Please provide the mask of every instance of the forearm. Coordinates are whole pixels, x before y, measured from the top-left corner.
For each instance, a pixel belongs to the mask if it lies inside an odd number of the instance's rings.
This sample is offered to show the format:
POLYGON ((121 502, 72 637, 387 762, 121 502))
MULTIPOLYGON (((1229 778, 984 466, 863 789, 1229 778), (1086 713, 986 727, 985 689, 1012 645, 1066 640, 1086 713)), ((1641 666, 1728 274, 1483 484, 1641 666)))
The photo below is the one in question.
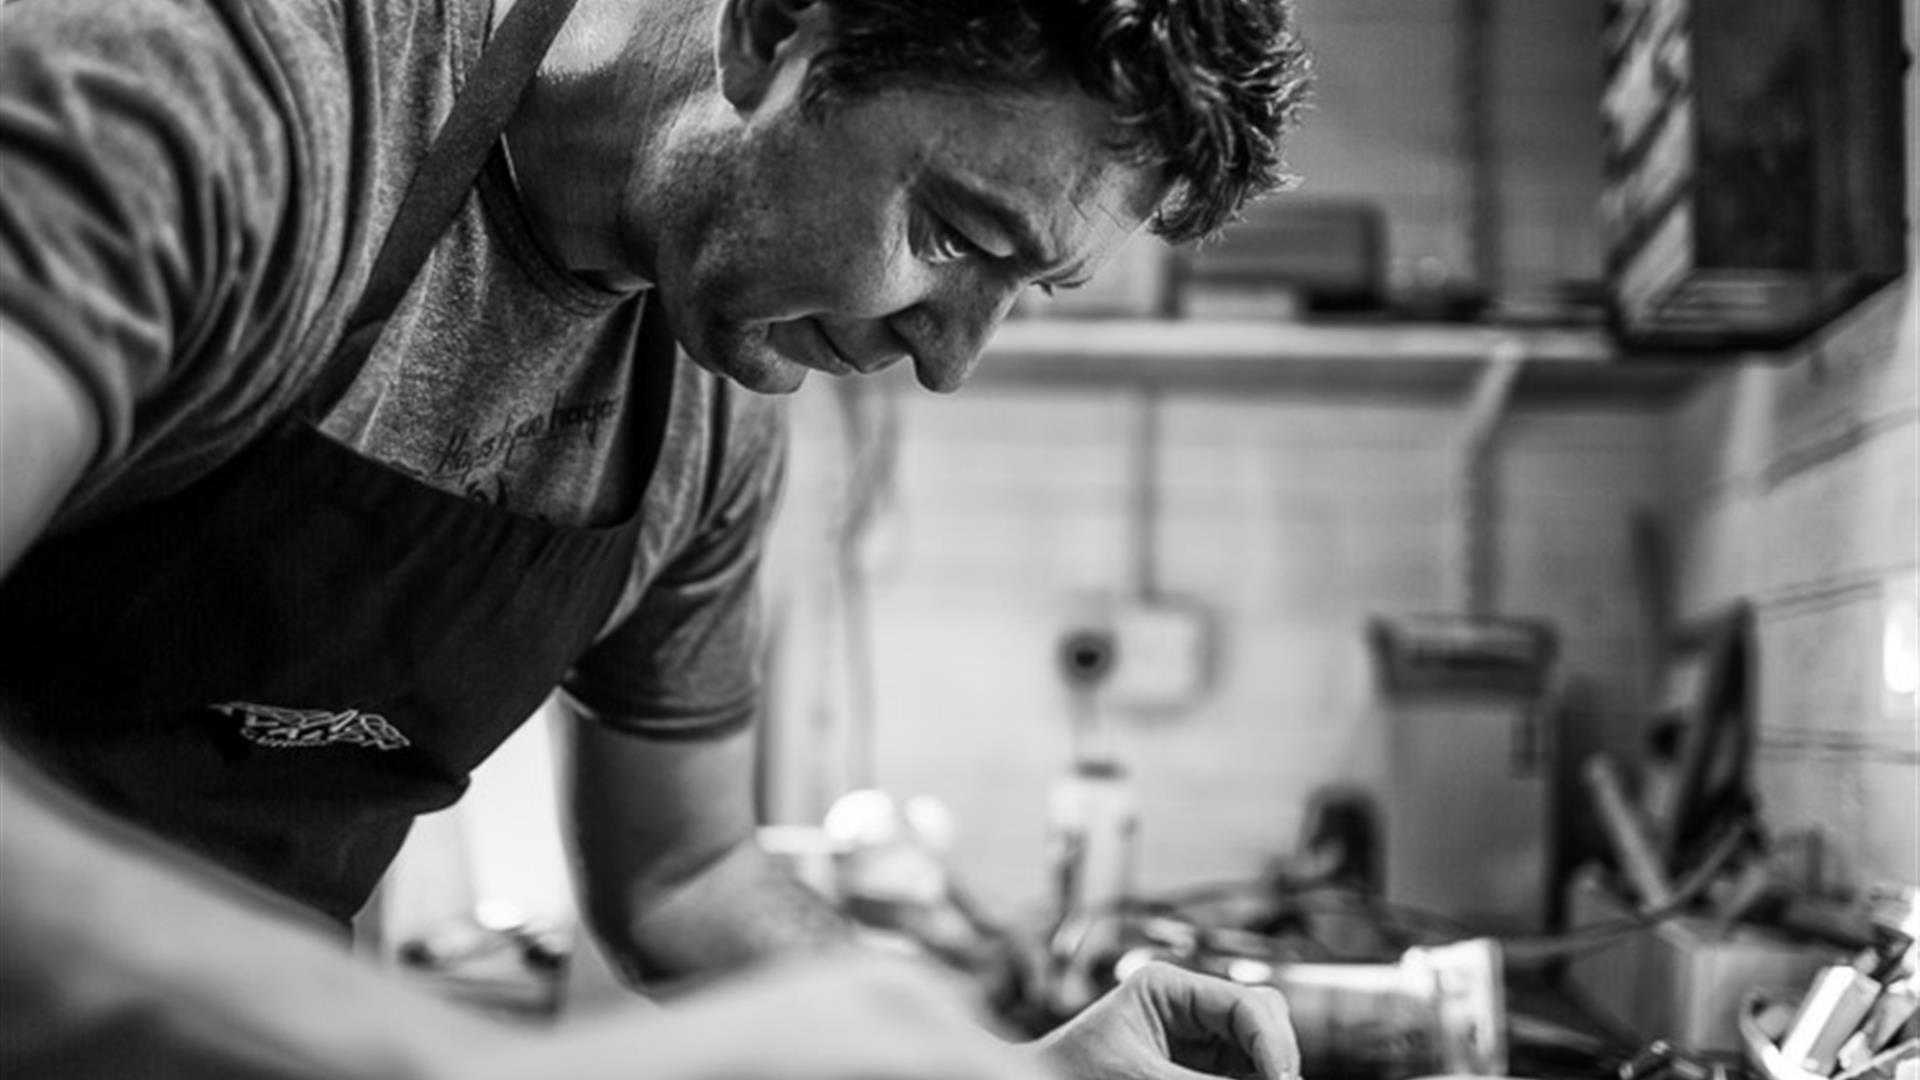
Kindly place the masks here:
POLYGON ((633 979, 653 983, 734 971, 777 956, 834 949, 852 941, 851 924, 820 895, 793 876, 749 837, 672 886, 628 896, 624 903, 602 905, 594 920, 597 934, 633 979))
POLYGON ((678 980, 726 973, 775 955, 829 948, 852 939, 850 927, 827 901, 798 880, 758 844, 752 795, 754 736, 750 729, 707 740, 659 739, 628 733, 633 725, 601 723, 563 694, 559 742, 571 847, 584 912, 603 948, 630 981, 656 991, 678 980))
POLYGON ((472 1077, 474 1064, 498 1060, 520 1037, 389 981, 243 885, 182 857, 160 853, 161 844, 78 803, 4 748, 0 748, 0 998, 0 1073, 10 1077, 125 1075, 223 1080, 472 1077))

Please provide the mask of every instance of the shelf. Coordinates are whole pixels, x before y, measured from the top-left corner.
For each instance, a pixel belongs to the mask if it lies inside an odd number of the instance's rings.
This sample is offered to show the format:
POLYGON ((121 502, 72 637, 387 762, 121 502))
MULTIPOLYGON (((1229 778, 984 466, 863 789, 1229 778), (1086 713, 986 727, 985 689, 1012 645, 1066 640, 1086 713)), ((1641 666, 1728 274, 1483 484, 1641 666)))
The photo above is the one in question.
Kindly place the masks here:
POLYGON ((972 382, 985 386, 1121 384, 1200 390, 1386 393, 1440 393, 1464 390, 1503 342, 1513 342, 1525 359, 1514 393, 1528 399, 1667 401, 1687 388, 1710 365, 1677 361, 1623 360, 1606 331, 1586 328, 1505 327, 1427 323, 1311 323, 1260 321, 1038 318, 1006 322, 990 346, 972 382))

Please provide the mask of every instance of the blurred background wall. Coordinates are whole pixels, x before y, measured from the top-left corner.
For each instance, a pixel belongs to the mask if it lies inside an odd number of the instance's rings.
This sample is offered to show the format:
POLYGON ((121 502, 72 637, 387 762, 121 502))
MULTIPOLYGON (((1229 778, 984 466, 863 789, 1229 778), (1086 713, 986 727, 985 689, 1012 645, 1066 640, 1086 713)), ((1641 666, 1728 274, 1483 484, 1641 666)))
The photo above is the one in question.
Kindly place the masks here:
MULTIPOLYGON (((921 394, 904 373, 861 383, 814 380, 794 399, 792 482, 767 565, 769 694, 761 791, 767 821, 814 824, 851 787, 939 796, 955 813, 954 869, 996 911, 1031 912, 1045 897, 1047 789, 1068 765, 1075 699, 1058 665, 1062 636, 1145 594, 1204 612, 1213 631, 1209 679, 1181 708, 1108 717, 1141 801, 1139 884, 1147 890, 1250 877, 1298 843, 1313 793, 1327 785, 1389 781, 1392 709, 1379 692, 1363 629, 1371 616, 1459 604, 1460 439, 1472 372, 1457 365, 1434 377, 1218 379, 1175 372, 1144 382, 1089 368, 1041 382, 1000 377, 1021 358, 988 356, 980 381, 952 398, 921 394)), ((1750 602, 1759 646, 1757 779, 1762 815, 1774 830, 1810 829, 1824 839, 1840 881, 1920 880, 1920 728, 1911 698, 1889 693, 1880 658, 1888 613, 1913 595, 1920 542, 1920 301, 1909 275, 1789 354, 1728 359, 1671 394, 1516 394, 1502 417, 1495 463, 1491 599, 1502 613, 1550 619, 1560 631, 1560 716, 1544 764, 1557 788, 1545 822, 1555 873, 1571 867, 1585 843, 1574 765, 1593 751, 1637 754, 1660 679, 1657 627, 1750 602)), ((1301 22, 1319 70, 1313 107, 1289 154, 1303 196, 1363 197, 1382 210, 1393 290, 1416 299, 1493 276, 1509 298, 1590 289, 1601 276, 1600 3, 1568 0, 1301 0, 1301 22), (1477 9, 1484 34, 1469 43, 1462 20, 1477 9)), ((416 901, 394 905, 400 930, 471 906, 474 891, 520 893, 538 907, 564 895, 539 723, 478 777, 466 826, 428 819, 410 857, 416 901)), ((1140 240, 1102 279, 1151 304, 1170 253, 1140 240)), ((1908 176, 1920 176, 1912 107, 1908 107, 1908 176)), ((1074 317, 1034 303, 1028 317, 1074 317)), ((1920 17, 1905 5, 1909 50, 1920 17)))
POLYGON ((1775 828, 1812 827, 1831 846, 1843 881, 1920 880, 1920 736, 1911 695, 1889 694, 1882 669, 1886 615, 1901 603, 1912 620, 1920 478, 1920 305, 1910 275, 1782 364, 1741 368, 1708 380, 1666 418, 1672 441, 1673 526, 1678 541, 1675 576, 1684 610, 1698 613, 1738 598, 1754 604, 1760 667, 1756 769, 1763 813, 1775 828))
MULTIPOLYGON (((944 400, 903 385, 808 387, 796 403, 794 483, 772 571, 776 634, 767 813, 778 821, 817 821, 834 792, 866 785, 942 797, 957 811, 959 871, 990 897, 1025 905, 1042 894, 1045 787, 1066 764, 1073 700, 1055 662, 1059 637, 1107 600, 1139 591, 1144 547, 1154 585, 1218 615, 1217 681, 1189 710, 1115 723, 1142 800, 1141 883, 1146 889, 1245 876, 1297 842, 1310 792, 1327 783, 1383 781, 1385 726, 1361 627, 1373 613, 1443 609, 1458 597, 1448 538, 1457 525, 1457 446, 1465 384, 1385 380, 1368 388, 1291 383, 1258 390, 1173 381, 1152 389, 1097 377, 1044 386, 994 384, 991 355, 982 383, 944 400), (1156 519, 1143 529, 1137 500, 1144 471, 1153 486, 1156 519)), ((1701 618, 1739 599, 1755 604, 1760 651, 1758 786, 1770 824, 1825 833, 1846 880, 1913 880, 1920 868, 1920 740, 1909 702, 1882 701, 1878 658, 1886 608, 1910 588, 1916 564, 1916 348, 1912 275, 1802 348, 1709 373, 1672 398, 1515 400, 1504 420, 1498 457, 1497 607, 1557 623, 1569 696, 1554 752, 1564 804, 1573 764, 1595 749, 1635 753, 1660 675, 1652 633, 1662 618, 1701 618)), ((1302 2, 1301 23, 1318 60, 1315 102, 1289 156, 1303 195, 1364 195, 1383 207, 1396 290, 1431 288, 1492 270, 1508 295, 1581 286, 1599 277, 1598 3, 1506 0, 1484 6, 1490 67, 1476 86, 1461 70, 1462 4, 1448 0, 1302 2), (1464 115, 1478 99, 1490 137, 1492 171, 1477 190, 1464 115), (1499 228, 1487 230, 1474 201, 1495 197, 1499 228)), ((1561 865, 1581 842, 1576 813, 1561 806, 1561 865)))

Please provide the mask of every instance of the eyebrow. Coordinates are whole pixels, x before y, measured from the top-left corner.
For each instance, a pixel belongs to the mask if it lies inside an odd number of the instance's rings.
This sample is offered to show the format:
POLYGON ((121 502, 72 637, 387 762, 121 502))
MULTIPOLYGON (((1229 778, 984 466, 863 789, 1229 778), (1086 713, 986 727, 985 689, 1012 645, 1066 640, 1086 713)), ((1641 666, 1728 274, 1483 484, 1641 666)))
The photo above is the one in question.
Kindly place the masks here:
POLYGON ((1061 266, 1062 259, 1051 252, 1048 244, 1032 221, 1012 204, 993 191, 950 176, 932 176, 925 181, 931 192, 939 201, 956 204, 970 215, 982 216, 1013 242, 1015 250, 1006 260, 1019 276, 1053 284, 1070 286, 1078 283, 1066 273, 1070 268, 1061 266))

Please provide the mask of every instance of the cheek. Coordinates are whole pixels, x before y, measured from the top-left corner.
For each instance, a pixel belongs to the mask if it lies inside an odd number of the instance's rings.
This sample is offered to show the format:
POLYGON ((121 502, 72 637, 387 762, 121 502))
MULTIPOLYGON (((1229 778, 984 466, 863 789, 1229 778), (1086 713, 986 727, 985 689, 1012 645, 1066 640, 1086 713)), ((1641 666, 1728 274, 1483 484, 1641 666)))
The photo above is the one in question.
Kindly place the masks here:
POLYGON ((803 206, 789 235, 776 241, 784 255, 779 278, 811 304, 841 315, 878 315, 893 312, 907 303, 918 263, 907 246, 905 225, 895 208, 882 204, 876 212, 875 202, 841 197, 809 214, 803 206))
POLYGON ((727 211, 711 217, 702 244, 706 257, 698 283, 707 286, 703 300, 736 321, 768 321, 823 313, 873 317, 904 308, 918 263, 907 246, 907 186, 899 174, 899 163, 880 160, 857 143, 839 141, 778 146, 736 176, 734 188, 716 201, 727 211))

